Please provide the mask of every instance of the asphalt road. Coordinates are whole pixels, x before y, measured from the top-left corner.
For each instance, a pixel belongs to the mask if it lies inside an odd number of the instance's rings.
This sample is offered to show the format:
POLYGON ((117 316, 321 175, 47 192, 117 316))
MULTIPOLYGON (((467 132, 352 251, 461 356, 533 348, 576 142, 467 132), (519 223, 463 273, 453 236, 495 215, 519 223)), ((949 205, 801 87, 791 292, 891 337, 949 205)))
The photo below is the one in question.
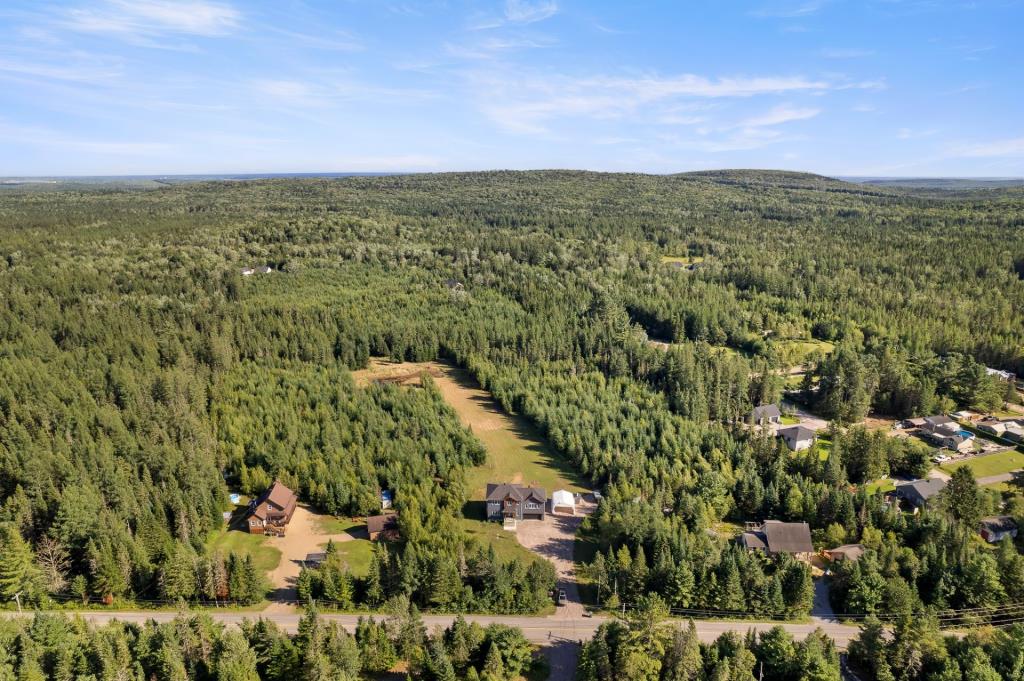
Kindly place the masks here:
MULTIPOLYGON (((529 641, 540 644, 589 639, 600 624, 608 619, 603 617, 583 618, 566 618, 559 615, 548 617, 465 615, 466 620, 482 624, 499 623, 521 628, 529 641)), ((750 629, 765 630, 778 624, 798 639, 802 639, 819 627, 835 641, 838 647, 843 648, 859 633, 858 627, 829 622, 791 623, 697 620, 695 625, 702 641, 711 642, 724 632, 733 631, 744 633, 750 629)), ((114 620, 140 624, 150 620, 164 622, 172 620, 178 613, 171 611, 58 611, 72 615, 77 615, 90 622, 101 624, 114 620)), ((234 627, 244 620, 261 618, 271 620, 290 633, 296 633, 301 613, 222 612, 206 610, 214 620, 234 627)), ((336 622, 353 632, 358 619, 357 615, 320 614, 323 619, 336 622)), ((448 627, 455 618, 450 615, 427 615, 422 618, 429 632, 436 626, 448 627)), ((2 612, 0 616, 19 617, 18 613, 2 612)), ((32 616, 29 611, 22 616, 32 616)))

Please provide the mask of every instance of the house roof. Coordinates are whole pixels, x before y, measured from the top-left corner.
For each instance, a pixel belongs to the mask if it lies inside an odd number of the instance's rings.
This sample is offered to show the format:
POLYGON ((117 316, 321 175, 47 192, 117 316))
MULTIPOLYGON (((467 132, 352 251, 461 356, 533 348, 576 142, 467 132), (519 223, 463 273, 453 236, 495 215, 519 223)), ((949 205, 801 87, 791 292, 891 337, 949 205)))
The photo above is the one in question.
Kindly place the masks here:
POLYGON ((953 419, 945 415, 936 415, 932 416, 924 417, 924 422, 934 427, 956 423, 953 419))
POLYGON ((297 495, 291 490, 279 481, 275 480, 273 484, 253 503, 252 515, 263 520, 266 516, 266 504, 269 503, 285 511, 297 502, 297 495))
POLYGON ((854 561, 859 559, 865 552, 865 547, 861 544, 847 544, 845 545, 841 545, 828 551, 831 554, 841 554, 848 560, 854 561))
POLYGON ((802 425, 796 425, 781 429, 777 432, 777 436, 783 437, 795 441, 801 441, 815 438, 816 432, 802 425))
POLYGON ((327 554, 324 552, 316 552, 314 553, 308 553, 305 558, 304 562, 318 564, 322 563, 326 560, 327 554))
POLYGON ((397 529, 397 513, 389 513, 389 514, 370 516, 366 518, 368 533, 373 534, 388 530, 397 529))
POLYGON ((916 480, 912 482, 897 486, 894 493, 899 497, 920 505, 943 490, 946 486, 946 481, 938 479, 928 479, 926 480, 916 480))
POLYGON ((751 417, 755 420, 766 418, 776 418, 781 417, 781 412, 779 408, 776 404, 767 404, 754 407, 750 413, 751 417))
POLYGON ((741 536, 741 541, 745 548, 750 549, 767 550, 767 546, 764 533, 759 532, 744 532, 741 536))
POLYGON ((517 502, 521 502, 530 498, 541 503, 545 503, 547 499, 546 492, 543 488, 535 487, 528 487, 510 483, 488 483, 486 490, 486 497, 487 501, 501 501, 510 497, 517 502))
POLYGON ((981 527, 993 533, 1008 532, 1017 529, 1017 525, 1014 519, 1010 516, 1003 515, 1001 516, 992 516, 984 518, 980 521, 981 527))
POLYGON ((917 417, 913 418, 905 419, 905 423, 915 427, 919 427, 925 424, 925 418, 921 417, 917 417))
POLYGON ((774 553, 809 553, 813 552, 810 529, 807 522, 793 523, 771 520, 764 522, 763 529, 769 550, 774 553))

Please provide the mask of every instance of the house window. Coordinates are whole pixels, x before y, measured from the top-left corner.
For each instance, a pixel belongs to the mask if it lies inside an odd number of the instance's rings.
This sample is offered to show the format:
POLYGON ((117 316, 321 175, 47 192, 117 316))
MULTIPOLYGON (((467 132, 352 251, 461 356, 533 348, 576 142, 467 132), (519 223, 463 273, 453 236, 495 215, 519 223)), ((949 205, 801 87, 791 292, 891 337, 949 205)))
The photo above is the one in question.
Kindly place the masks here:
POLYGON ((535 510, 539 509, 539 504, 532 502, 527 502, 526 504, 526 508, 531 510, 535 510))

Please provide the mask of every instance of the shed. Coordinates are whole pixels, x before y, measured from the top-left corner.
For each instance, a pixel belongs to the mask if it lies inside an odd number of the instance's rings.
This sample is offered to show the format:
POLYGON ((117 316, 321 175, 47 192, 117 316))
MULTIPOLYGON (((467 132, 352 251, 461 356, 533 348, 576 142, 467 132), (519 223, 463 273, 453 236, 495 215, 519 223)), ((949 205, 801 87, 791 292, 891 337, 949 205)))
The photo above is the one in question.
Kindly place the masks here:
POLYGON ((551 512, 555 513, 559 512, 568 513, 575 515, 575 496, 570 492, 564 489, 553 492, 551 499, 551 512))
POLYGON ((1008 538, 1016 538, 1018 531, 1017 522, 1010 516, 1003 515, 983 518, 980 523, 980 534, 988 543, 996 543, 1008 538))

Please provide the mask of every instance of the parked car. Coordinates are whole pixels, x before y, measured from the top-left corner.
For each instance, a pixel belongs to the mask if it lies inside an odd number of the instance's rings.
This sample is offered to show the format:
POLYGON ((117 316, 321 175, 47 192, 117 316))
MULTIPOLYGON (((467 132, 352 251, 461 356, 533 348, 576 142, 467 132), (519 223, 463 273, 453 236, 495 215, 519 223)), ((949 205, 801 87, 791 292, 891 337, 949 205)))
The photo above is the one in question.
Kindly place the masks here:
POLYGON ((567 604, 567 595, 564 589, 559 589, 557 595, 557 605, 561 606, 567 604))

